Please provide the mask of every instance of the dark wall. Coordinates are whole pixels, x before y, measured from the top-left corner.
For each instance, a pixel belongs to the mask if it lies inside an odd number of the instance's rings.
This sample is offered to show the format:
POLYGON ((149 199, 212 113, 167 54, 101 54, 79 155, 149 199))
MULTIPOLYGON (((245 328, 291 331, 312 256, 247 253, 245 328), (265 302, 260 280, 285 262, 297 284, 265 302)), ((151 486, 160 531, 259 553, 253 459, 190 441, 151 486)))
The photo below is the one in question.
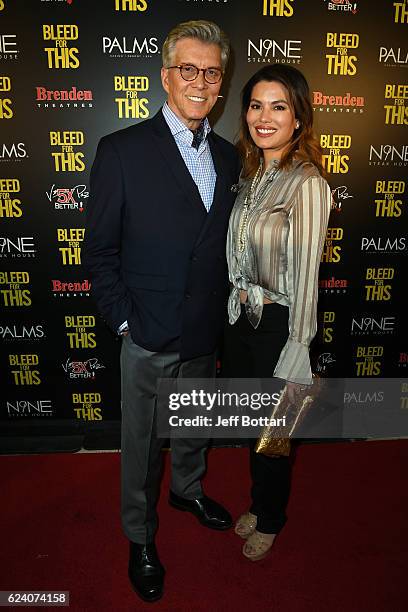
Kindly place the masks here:
MULTIPOLYGON (((161 47, 168 30, 183 19, 207 18, 218 22, 231 37, 233 56, 222 90, 224 97, 212 118, 216 131, 232 141, 237 131, 241 86, 259 67, 274 61, 293 65, 304 71, 312 90, 317 131, 320 135, 335 201, 320 273, 319 332, 313 347, 317 369, 333 376, 369 376, 398 377, 406 373, 407 343, 404 329, 406 234, 407 108, 407 2, 328 2, 324 0, 140 0, 130 1, 0 0, 0 340, 2 344, 0 363, 0 421, 5 431, 48 433, 52 422, 67 430, 99 427, 120 420, 120 406, 118 358, 120 343, 100 321, 89 293, 89 281, 80 263, 89 185, 89 172, 100 136, 152 116, 166 99, 160 83, 161 47)), ((143 166, 143 158, 134 161, 143 166)))

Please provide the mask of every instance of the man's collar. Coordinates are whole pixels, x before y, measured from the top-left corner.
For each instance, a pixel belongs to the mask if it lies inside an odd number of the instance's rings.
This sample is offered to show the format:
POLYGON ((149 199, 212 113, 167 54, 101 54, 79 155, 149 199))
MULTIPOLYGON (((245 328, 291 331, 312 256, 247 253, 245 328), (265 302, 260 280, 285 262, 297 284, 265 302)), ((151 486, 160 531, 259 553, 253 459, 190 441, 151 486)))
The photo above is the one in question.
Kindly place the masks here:
MULTIPOLYGON (((172 110, 169 106, 167 102, 165 102, 162 108, 162 112, 165 119, 168 125, 173 136, 174 136, 183 132, 192 132, 179 118, 172 110)), ((210 125, 207 117, 203 119, 204 131, 204 140, 212 129, 210 125)))

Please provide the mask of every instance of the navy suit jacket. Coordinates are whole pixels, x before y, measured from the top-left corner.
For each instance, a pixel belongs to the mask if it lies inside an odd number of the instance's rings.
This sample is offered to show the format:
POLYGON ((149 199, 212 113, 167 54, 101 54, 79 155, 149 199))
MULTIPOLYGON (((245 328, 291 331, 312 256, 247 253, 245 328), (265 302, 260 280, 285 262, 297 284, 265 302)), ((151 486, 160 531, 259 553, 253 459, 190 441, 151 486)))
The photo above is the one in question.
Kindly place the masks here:
POLYGON ((100 140, 91 173, 91 195, 88 207, 85 237, 82 252, 82 259, 92 281, 92 292, 101 315, 115 332, 124 321, 128 321, 132 338, 135 343, 151 351, 179 350, 182 360, 214 352, 225 317, 228 285, 225 249, 228 221, 235 196, 230 187, 238 181, 239 163, 235 148, 211 130, 208 139, 217 176, 213 202, 209 214, 205 209, 197 188, 185 164, 161 110, 153 118, 106 136, 100 140))

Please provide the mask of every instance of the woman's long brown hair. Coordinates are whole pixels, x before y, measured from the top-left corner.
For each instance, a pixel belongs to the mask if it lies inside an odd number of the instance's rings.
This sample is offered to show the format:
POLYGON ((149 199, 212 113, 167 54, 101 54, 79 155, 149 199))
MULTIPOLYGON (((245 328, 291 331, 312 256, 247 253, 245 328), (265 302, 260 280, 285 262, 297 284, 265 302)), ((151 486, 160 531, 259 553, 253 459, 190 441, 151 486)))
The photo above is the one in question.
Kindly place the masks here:
POLYGON ((302 73, 294 67, 278 64, 272 64, 262 68, 253 75, 245 85, 242 91, 242 97, 239 135, 237 145, 242 160, 243 168, 242 174, 244 178, 250 178, 254 176, 262 158, 262 150, 256 146, 250 135, 246 119, 247 112, 251 101, 253 88, 258 83, 262 81, 270 82, 275 81, 283 85, 288 92, 289 102, 296 118, 300 122, 300 127, 294 131, 290 145, 282 156, 279 167, 286 168, 291 164, 294 158, 312 163, 317 167, 322 176, 327 176, 322 164, 322 150, 313 129, 313 111, 310 99, 310 93, 308 84, 302 73))

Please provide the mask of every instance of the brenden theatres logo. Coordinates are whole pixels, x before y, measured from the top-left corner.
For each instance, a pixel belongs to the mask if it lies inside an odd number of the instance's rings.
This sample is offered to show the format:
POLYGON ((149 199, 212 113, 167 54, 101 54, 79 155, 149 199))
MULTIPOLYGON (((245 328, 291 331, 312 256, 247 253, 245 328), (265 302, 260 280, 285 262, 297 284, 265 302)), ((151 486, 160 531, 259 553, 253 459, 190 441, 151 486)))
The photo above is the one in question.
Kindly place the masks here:
POLYGON ((29 273, 25 271, 9 271, 7 272, 0 272, 0 304, 6 307, 14 308, 15 307, 30 307, 32 302, 31 298, 29 273))
POLYGON ((11 400, 6 402, 7 411, 10 418, 35 417, 49 417, 53 416, 53 412, 52 401, 44 399, 42 400, 20 400, 11 400))
POLYGON ((322 112, 345 113, 360 114, 364 113, 365 100, 363 96, 355 96, 348 92, 343 95, 324 94, 322 91, 313 91, 313 109, 322 112))
POLYGON ((390 335, 394 334, 396 323, 396 316, 367 315, 353 317, 351 321, 351 326, 350 333, 355 336, 390 335))
POLYGON ((21 341, 28 340, 30 341, 41 340, 45 338, 44 328, 42 324, 33 325, 11 324, 0 324, 0 339, 7 341, 21 341))
POLYGON ((21 207, 22 201, 18 198, 14 196, 19 193, 21 189, 20 181, 18 179, 10 178, 0 178, 0 218, 18 218, 22 216, 23 212, 21 207))
POLYGON ((49 192, 45 192, 48 199, 54 206, 54 210, 65 210, 83 212, 85 201, 89 196, 86 185, 82 184, 77 185, 71 188, 65 187, 57 187, 53 184, 49 192))
POLYGON ((398 358, 398 364, 397 364, 399 368, 407 368, 408 366, 408 353, 406 352, 400 352, 398 358))
POLYGON ((63 365, 62 363, 62 367, 69 379, 95 379, 97 370, 104 369, 106 368, 96 357, 83 361, 75 361, 70 358, 69 357, 63 365))
POLYGON ((408 164, 408 145, 400 145, 382 144, 380 145, 370 145, 369 154, 369 166, 387 166, 406 167, 408 164))
POLYGON ((55 109, 66 108, 70 109, 93 108, 93 92, 90 90, 85 90, 77 89, 77 87, 73 86, 68 90, 49 90, 42 86, 35 87, 36 93, 37 108, 48 109, 55 109))
POLYGON ((381 46, 379 49, 379 63, 383 63, 386 67, 407 67, 408 63, 408 52, 406 48, 401 48, 385 47, 381 46))
POLYGON ((149 99, 145 96, 149 89, 149 79, 145 76, 132 76, 116 75, 114 78, 114 86, 115 92, 121 92, 122 97, 115 97, 115 101, 117 105, 118 113, 119 118, 145 119, 149 117, 149 108, 148 110, 149 99))
POLYGON ((157 37, 148 37, 112 36, 102 36, 102 52, 112 58, 150 58, 160 53, 160 50, 157 37))
POLYGON ((91 283, 86 279, 82 281, 62 281, 58 279, 52 279, 52 291, 54 297, 62 297, 66 298, 75 297, 89 297, 91 287, 91 283))
POLYGON ((28 157, 25 147, 25 145, 22 141, 18 143, 10 143, 12 144, 4 143, 0 143, 0 162, 6 162, 15 161, 19 162, 28 157))
POLYGON ((18 60, 19 51, 17 41, 17 36, 14 34, 4 34, 0 33, 0 60, 18 60))
POLYGON ((318 285, 320 294, 335 294, 337 295, 346 294, 348 289, 348 284, 349 284, 347 279, 338 279, 333 276, 331 278, 325 279, 319 279, 318 285))
POLYGON ((404 181, 377 180, 376 182, 375 193, 381 195, 377 195, 374 201, 375 207, 375 216, 378 217, 388 217, 386 218, 400 217, 403 210, 403 202, 401 198, 405 191, 406 185, 404 181))
POLYGON ((55 172, 82 172, 85 170, 84 155, 81 151, 74 151, 74 147, 78 147, 84 145, 84 133, 81 131, 50 131, 49 134, 51 147, 60 147, 61 151, 52 151, 51 154, 54 160, 55 172))
POLYGON ((138 11, 142 12, 146 11, 147 7, 148 7, 147 0, 114 0, 114 7, 116 11, 130 11, 134 12, 138 11))
POLYGON ((349 51, 359 48, 359 35, 351 33, 337 33, 328 32, 326 36, 326 45, 329 50, 333 49, 335 52, 326 54, 327 64, 327 73, 330 75, 354 76, 357 72, 357 66, 356 66, 358 59, 356 55, 349 55, 349 51))
POLYGON ((36 250, 33 236, 17 236, 12 238, 3 236, 0 236, 0 258, 8 259, 9 258, 15 259, 16 258, 32 258, 36 257, 36 250))
POLYGON ((352 14, 357 14, 357 2, 352 2, 349 0, 324 0, 329 11, 336 11, 344 13, 346 12, 352 14))
POLYGON ((302 55, 302 41, 289 39, 278 40, 267 38, 261 38, 257 39, 248 39, 248 45, 247 50, 248 62, 270 63, 301 64, 302 55))
POLYGON ((384 105, 385 115, 385 124, 398 125, 408 125, 408 107, 405 106, 405 101, 408 97, 408 85, 402 84, 385 84, 385 98, 387 103, 384 105), (391 105, 390 99, 394 101, 391 105))
POLYGON ((335 210, 336 212, 340 212, 343 210, 343 206, 346 200, 355 198, 353 195, 349 194, 347 185, 342 185, 332 189, 332 210, 335 210))
POLYGON ((49 69, 76 69, 80 66, 79 55, 79 51, 78 47, 72 47, 67 44, 78 40, 79 36, 78 26, 71 24, 53 24, 51 25, 43 24, 43 40, 55 44, 52 46, 43 48, 47 58, 47 64, 49 69))

